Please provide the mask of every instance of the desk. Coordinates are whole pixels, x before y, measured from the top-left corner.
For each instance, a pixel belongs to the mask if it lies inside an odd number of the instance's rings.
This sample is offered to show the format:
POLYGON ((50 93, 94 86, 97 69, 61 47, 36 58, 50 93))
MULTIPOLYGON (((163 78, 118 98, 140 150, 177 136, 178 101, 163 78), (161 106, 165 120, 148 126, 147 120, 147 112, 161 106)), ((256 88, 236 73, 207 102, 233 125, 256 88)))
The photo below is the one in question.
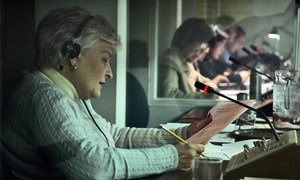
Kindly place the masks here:
MULTIPOLYGON (((172 171, 156 175, 149 176, 147 177, 141 178, 139 179, 146 180, 192 180, 192 171, 180 171, 176 170, 178 171, 172 171)), ((229 161, 223 161, 223 170, 224 172, 229 161)))
MULTIPOLYGON (((231 160, 229 164, 223 167, 227 167, 226 172, 228 172, 224 175, 224 179, 233 180, 242 178, 246 176, 249 177, 258 177, 279 178, 300 179, 300 155, 299 157, 300 149, 300 132, 292 131, 284 133, 280 137, 280 141, 276 141, 273 138, 268 141, 260 142, 262 144, 260 146, 254 147, 247 150, 246 153, 236 154, 231 160)), ((170 172, 159 175, 148 177, 148 179, 192 179, 191 172, 173 171, 175 172, 170 172)), ((195 117, 194 114, 196 113, 189 113, 187 117, 195 117)), ((265 136, 266 132, 261 133, 265 136)))
POLYGON ((190 171, 170 171, 172 172, 161 173, 163 174, 154 175, 142 178, 139 179, 146 180, 187 180, 192 179, 192 172, 190 171))

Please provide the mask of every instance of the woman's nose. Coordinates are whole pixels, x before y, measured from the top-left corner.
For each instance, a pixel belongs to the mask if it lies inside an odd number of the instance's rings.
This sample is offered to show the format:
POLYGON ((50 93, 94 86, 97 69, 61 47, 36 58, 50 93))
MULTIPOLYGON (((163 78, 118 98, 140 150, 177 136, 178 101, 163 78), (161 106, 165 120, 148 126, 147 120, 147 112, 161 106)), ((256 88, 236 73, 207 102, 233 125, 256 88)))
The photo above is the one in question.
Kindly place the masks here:
POLYGON ((113 74, 110 66, 109 64, 108 69, 106 73, 106 78, 111 79, 113 78, 113 74))

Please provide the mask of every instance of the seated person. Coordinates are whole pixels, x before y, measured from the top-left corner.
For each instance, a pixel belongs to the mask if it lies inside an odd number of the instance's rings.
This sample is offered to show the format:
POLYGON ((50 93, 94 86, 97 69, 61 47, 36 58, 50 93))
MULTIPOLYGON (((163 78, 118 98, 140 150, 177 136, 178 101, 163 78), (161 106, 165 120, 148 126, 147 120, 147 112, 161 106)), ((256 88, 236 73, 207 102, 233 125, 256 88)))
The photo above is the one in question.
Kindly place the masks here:
POLYGON ((198 61, 198 67, 201 73, 205 76, 211 79, 213 79, 223 75, 227 76, 227 77, 230 82, 234 82, 240 84, 242 80, 239 74, 232 73, 232 72, 229 65, 220 59, 220 57, 224 49, 226 41, 226 37, 222 35, 217 35, 209 41, 209 44, 210 50, 208 54, 203 61, 198 61))
MULTIPOLYGON (((52 10, 42 19, 37 28, 35 45, 36 49, 35 70, 26 73, 23 82, 13 95, 9 106, 10 110, 6 120, 2 122, 1 151, 11 168, 12 174, 18 179, 128 179, 175 170, 185 170, 191 168, 192 159, 204 151, 204 146, 200 144, 192 144, 176 143, 176 139, 161 129, 133 128, 121 128, 109 123, 93 109, 90 99, 100 97, 101 89, 105 86, 105 82, 113 77, 110 62, 113 53, 119 46, 119 39, 115 30, 107 20, 100 16, 91 16, 88 11, 77 6, 73 6, 52 10)), ((210 121, 209 117, 202 121, 198 121, 194 124, 183 128, 175 129, 176 133, 184 138, 190 137, 210 121)))
POLYGON ((234 56, 237 54, 238 50, 242 48, 245 43, 246 39, 246 33, 243 28, 237 25, 232 26, 234 27, 230 27, 230 28, 225 30, 226 32, 230 32, 231 34, 226 42, 226 44, 223 52, 221 56, 223 61, 229 65, 233 65, 233 61, 232 63, 229 59, 230 56, 234 56), (234 37, 231 37, 232 36, 234 37))
MULTIPOLYGON (((237 56, 237 52, 242 48, 245 43, 246 39, 246 33, 243 28, 238 25, 234 23, 226 29, 226 34, 227 32, 229 36, 227 41, 223 52, 220 59, 227 64, 227 66, 228 74, 227 72, 223 75, 236 74, 234 75, 239 75, 241 79, 241 82, 245 82, 249 80, 250 75, 250 71, 249 70, 239 69, 238 66, 231 61, 229 59, 230 56, 235 57, 237 56)), ((230 77, 228 78, 232 80, 230 81, 234 81, 239 82, 239 78, 234 77, 230 77)))
POLYGON ((207 42, 213 37, 214 37, 214 33, 210 26, 206 23, 204 19, 194 18, 190 18, 183 22, 179 28, 178 28, 173 36, 171 44, 171 48, 169 49, 160 56, 158 67, 158 97, 181 98, 211 98, 214 96, 200 92, 196 92, 194 85, 195 81, 200 81, 213 87, 217 87, 218 81, 224 80, 220 78, 217 82, 203 76, 195 69, 194 64, 196 62, 199 60, 203 60, 209 50, 207 42))

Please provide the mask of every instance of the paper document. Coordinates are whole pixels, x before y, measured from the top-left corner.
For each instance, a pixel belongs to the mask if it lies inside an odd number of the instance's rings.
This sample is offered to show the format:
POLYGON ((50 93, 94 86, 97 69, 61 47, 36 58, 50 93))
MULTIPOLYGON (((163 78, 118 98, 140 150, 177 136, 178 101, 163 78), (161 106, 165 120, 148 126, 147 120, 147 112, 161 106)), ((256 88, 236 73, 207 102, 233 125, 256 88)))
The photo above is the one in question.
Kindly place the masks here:
POLYGON ((166 128, 169 129, 175 129, 183 127, 190 125, 190 123, 172 123, 174 122, 170 123, 169 122, 166 124, 160 124, 162 125, 166 128))
POLYGON ((236 143, 226 144, 222 144, 222 148, 223 152, 227 155, 226 156, 231 158, 231 157, 240 153, 244 151, 244 147, 242 147, 246 144, 250 148, 254 147, 254 143, 252 142, 257 141, 258 141, 261 139, 248 139, 250 140, 246 140, 235 142, 236 143))
POLYGON ((210 142, 217 143, 231 143, 235 142, 235 138, 231 137, 229 133, 219 133, 215 135, 212 137, 211 136, 210 142))
POLYGON ((222 151, 222 146, 220 145, 214 145, 210 143, 209 142, 206 146, 205 144, 205 149, 204 153, 207 157, 214 158, 219 158, 225 160, 230 160, 231 157, 227 157, 223 150, 222 151))
MULTIPOLYGON (((187 140, 187 142, 194 143, 202 143, 209 139, 216 134, 220 132, 237 118, 244 112, 247 110, 247 109, 239 105, 232 102, 225 101, 221 101, 213 107, 208 113, 212 118, 212 121, 202 129, 187 140)), ((247 106, 252 106, 255 102, 255 100, 244 100, 243 103, 249 105, 247 106)))
POLYGON ((228 144, 216 145, 209 143, 206 146, 205 144, 205 149, 204 154, 209 157, 213 157, 220 158, 224 160, 230 160, 232 157, 233 156, 238 154, 244 151, 244 145, 247 144, 249 148, 255 147, 254 146, 253 142, 256 141, 260 140, 258 139, 249 139, 251 140, 246 140, 228 144))

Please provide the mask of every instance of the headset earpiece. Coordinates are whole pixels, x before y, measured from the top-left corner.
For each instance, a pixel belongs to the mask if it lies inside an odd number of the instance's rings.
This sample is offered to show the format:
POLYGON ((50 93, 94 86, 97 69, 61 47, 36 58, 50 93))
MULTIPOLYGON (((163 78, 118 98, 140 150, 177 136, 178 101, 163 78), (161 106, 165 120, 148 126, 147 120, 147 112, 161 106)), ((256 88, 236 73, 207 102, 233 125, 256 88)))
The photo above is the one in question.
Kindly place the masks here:
MULTIPOLYGON (((81 49, 80 45, 77 42, 76 44, 76 39, 80 36, 81 32, 86 25, 89 21, 89 20, 94 18, 94 16, 89 15, 80 23, 72 37, 73 40, 65 41, 61 49, 61 52, 64 58, 64 60, 76 58, 78 58, 78 57, 80 53, 81 49)), ((61 65, 60 69, 63 69, 63 65, 61 65)))
POLYGON ((78 58, 78 57, 80 53, 81 49, 80 45, 76 43, 73 41, 66 41, 63 45, 61 49, 61 52, 64 58, 65 59, 69 59, 78 58))

